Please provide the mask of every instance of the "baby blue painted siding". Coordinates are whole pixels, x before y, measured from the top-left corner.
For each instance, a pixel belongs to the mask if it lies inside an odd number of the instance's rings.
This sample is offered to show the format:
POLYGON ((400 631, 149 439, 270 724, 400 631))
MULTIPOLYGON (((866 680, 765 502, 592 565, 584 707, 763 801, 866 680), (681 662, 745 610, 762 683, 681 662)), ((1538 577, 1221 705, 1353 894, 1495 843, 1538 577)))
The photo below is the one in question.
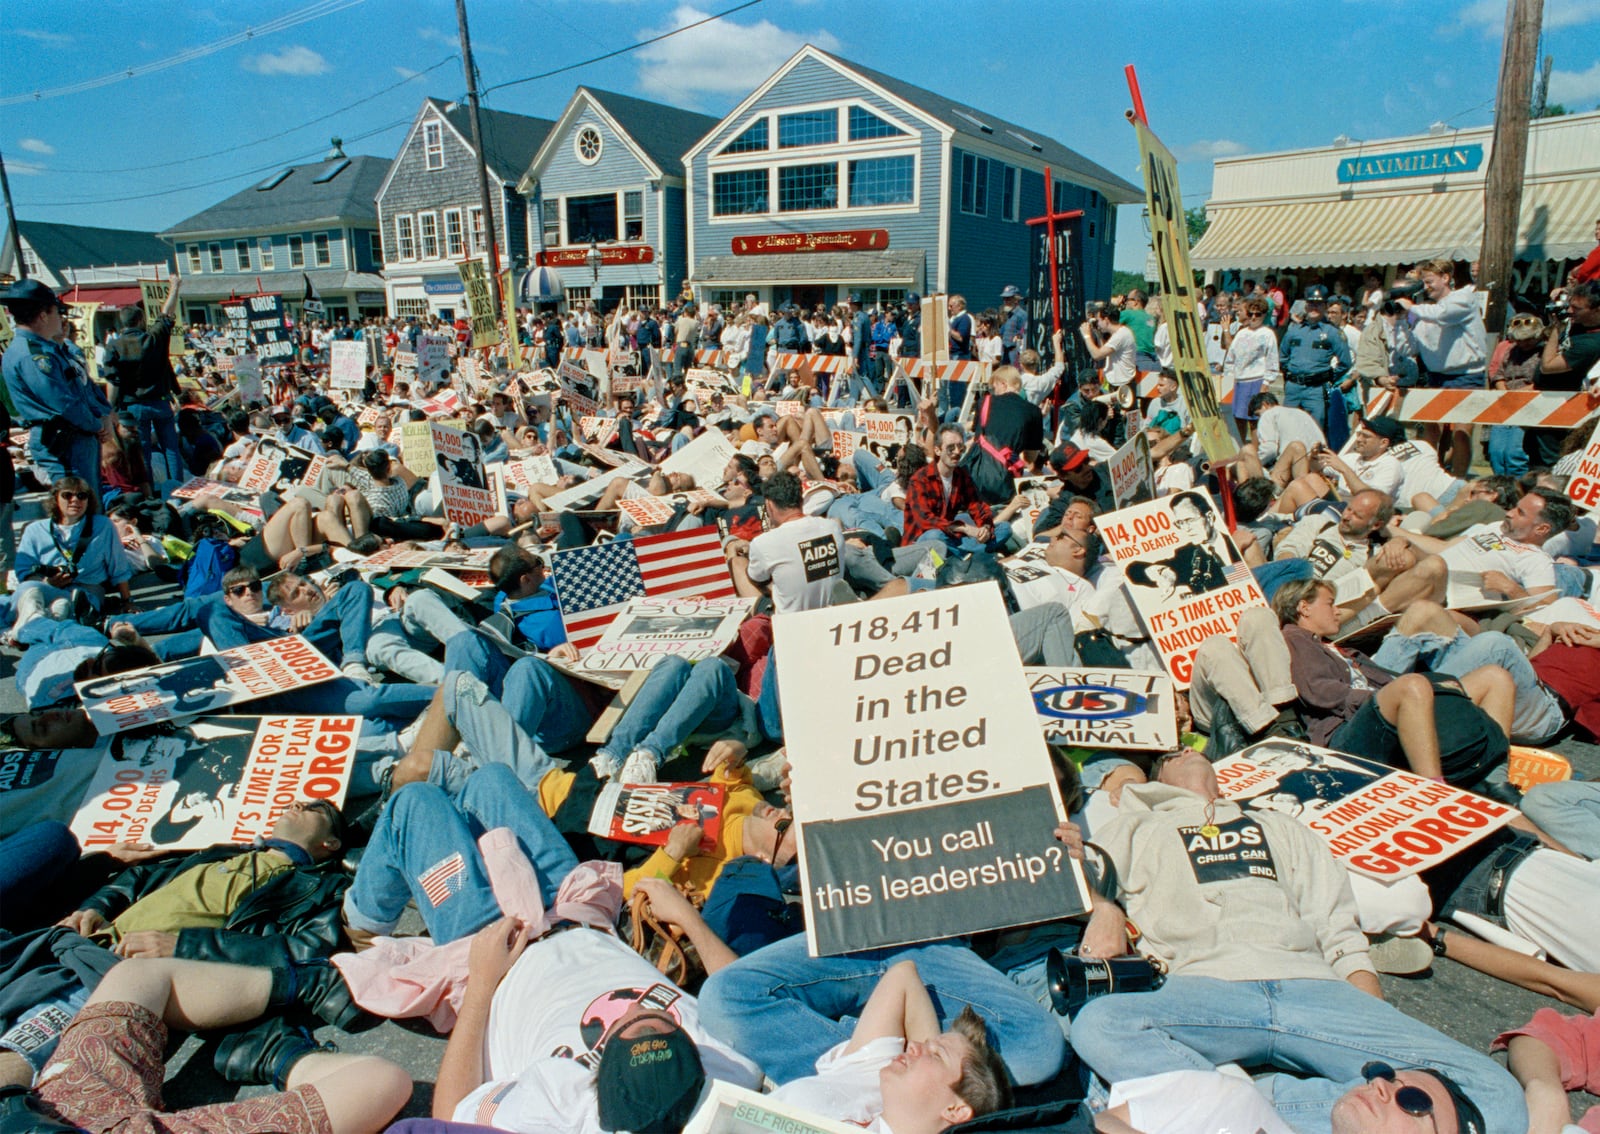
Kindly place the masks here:
MULTIPOLYGON (((690 223, 694 226, 696 258, 731 254, 732 238, 778 232, 800 232, 871 228, 888 230, 890 251, 921 250, 924 254, 923 289, 931 287, 937 272, 940 138, 937 131, 855 81, 815 60, 807 59, 800 62, 740 116, 728 119, 694 159, 690 223), (708 160, 760 113, 807 104, 835 101, 857 102, 920 134, 918 149, 919 211, 912 213, 859 210, 814 210, 801 213, 773 214, 747 219, 711 221, 711 166, 708 160)), ((771 137, 772 147, 765 156, 773 165, 802 161, 803 151, 777 151, 775 137, 771 137)), ((901 139, 881 139, 859 145, 865 153, 890 145, 901 139)), ((840 196, 846 193, 847 170, 841 170, 840 196)), ((762 155, 740 155, 757 161, 762 155)))

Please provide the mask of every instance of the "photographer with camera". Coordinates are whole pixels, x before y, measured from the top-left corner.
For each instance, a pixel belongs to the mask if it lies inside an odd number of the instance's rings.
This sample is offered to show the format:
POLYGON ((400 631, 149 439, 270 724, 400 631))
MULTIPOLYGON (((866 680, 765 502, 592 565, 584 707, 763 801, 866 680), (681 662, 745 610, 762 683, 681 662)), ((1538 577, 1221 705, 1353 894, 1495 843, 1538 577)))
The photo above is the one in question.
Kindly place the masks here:
POLYGON ((1600 382, 1600 376, 1591 374, 1600 360, 1600 280, 1591 280, 1570 288, 1567 294, 1568 316, 1564 323, 1554 322, 1551 326, 1540 363, 1540 389, 1581 391, 1586 385, 1592 392, 1600 382))
MULTIPOLYGON (((1454 262, 1447 259, 1435 259, 1417 264, 1418 280, 1403 282, 1391 289, 1390 297, 1405 310, 1412 323, 1412 334, 1428 385, 1435 388, 1485 389, 1489 356, 1487 334, 1477 296, 1472 286, 1454 287, 1454 262)), ((1471 425, 1451 427, 1450 470, 1457 478, 1466 474, 1471 462, 1471 425)), ((1438 436, 1438 427, 1430 425, 1427 438, 1432 444, 1438 436)))

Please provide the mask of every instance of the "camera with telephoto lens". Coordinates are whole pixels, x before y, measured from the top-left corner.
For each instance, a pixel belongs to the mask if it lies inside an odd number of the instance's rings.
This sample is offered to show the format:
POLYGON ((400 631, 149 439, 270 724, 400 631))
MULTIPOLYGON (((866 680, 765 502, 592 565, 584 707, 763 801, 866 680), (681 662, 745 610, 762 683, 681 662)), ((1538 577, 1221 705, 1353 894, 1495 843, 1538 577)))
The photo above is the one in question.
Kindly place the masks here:
POLYGON ((1403 298, 1415 302, 1425 293, 1425 283, 1420 279, 1402 279, 1395 282, 1388 291, 1388 299, 1395 300, 1403 298))
POLYGON ((1570 299, 1567 291, 1562 288, 1544 307, 1544 321, 1548 327, 1565 321, 1570 315, 1570 299))
POLYGON ((1048 953, 1046 965, 1047 985, 1054 1011, 1071 1019, 1090 999, 1113 992, 1145 992, 1158 990, 1165 983, 1166 969, 1161 962, 1136 954, 1113 958, 1088 958, 1064 954, 1053 947, 1048 953))

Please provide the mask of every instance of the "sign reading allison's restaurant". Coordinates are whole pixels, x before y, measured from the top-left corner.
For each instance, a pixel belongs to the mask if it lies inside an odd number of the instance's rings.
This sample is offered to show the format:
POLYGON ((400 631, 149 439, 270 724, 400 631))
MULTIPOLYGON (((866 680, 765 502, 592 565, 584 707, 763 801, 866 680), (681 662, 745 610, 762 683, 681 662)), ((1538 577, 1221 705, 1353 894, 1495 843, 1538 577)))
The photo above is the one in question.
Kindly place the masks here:
POLYGON ((831 252, 869 250, 886 250, 889 246, 889 232, 882 229, 867 229, 824 232, 766 234, 750 237, 736 237, 730 242, 733 255, 752 255, 790 252, 797 253, 831 252))

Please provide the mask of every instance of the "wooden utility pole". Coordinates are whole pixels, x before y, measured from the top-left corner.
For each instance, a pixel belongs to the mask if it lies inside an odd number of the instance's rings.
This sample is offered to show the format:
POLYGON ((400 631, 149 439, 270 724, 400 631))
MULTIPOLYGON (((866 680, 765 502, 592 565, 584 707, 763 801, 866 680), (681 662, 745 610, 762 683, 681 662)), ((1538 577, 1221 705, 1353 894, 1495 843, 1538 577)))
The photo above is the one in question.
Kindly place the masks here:
MULTIPOLYGON (((456 10, 465 74, 473 144, 478 156, 481 202, 490 258, 488 275, 493 281, 492 287, 497 294, 500 289, 500 259, 494 213, 489 189, 488 158, 483 145, 475 67, 471 49, 465 0, 456 0, 456 10)), ((470 222, 467 234, 468 247, 471 247, 470 222)), ((497 310, 504 310, 503 303, 497 301, 497 310)))
POLYGON ((1504 328, 1506 307, 1511 291, 1526 156, 1532 87, 1542 16, 1542 0, 1508 0, 1491 154, 1486 177, 1484 221, 1478 281, 1489 292, 1484 324, 1491 335, 1498 336, 1504 328))
POLYGON ((20 242, 20 233, 18 229, 3 157, 0 155, 0 195, 2 195, 10 232, 10 237, 15 249, 17 279, 22 280, 28 278, 27 268, 23 260, 20 242))

